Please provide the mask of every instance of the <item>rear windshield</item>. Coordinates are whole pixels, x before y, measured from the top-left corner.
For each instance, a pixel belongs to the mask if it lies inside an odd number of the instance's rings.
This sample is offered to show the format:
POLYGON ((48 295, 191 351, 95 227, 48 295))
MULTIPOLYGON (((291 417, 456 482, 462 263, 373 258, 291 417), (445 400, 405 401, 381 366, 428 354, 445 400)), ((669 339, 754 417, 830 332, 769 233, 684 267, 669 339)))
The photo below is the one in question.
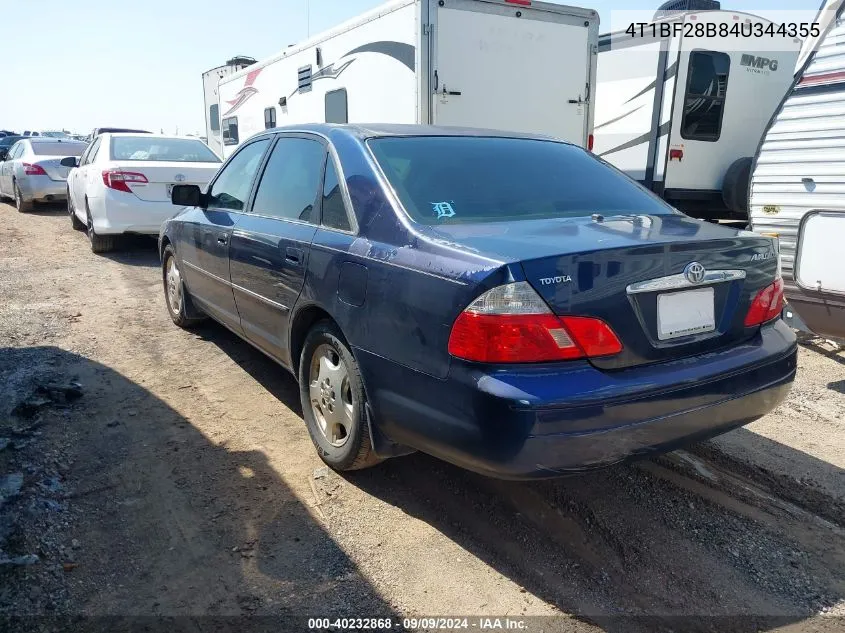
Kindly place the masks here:
POLYGON ((81 155, 87 146, 85 143, 69 142, 31 142, 32 151, 35 155, 56 156, 73 156, 77 157, 81 155))
POLYGON ((130 161, 155 161, 220 163, 220 159, 203 143, 198 140, 190 139, 147 137, 141 136, 137 137, 113 137, 111 143, 111 160, 130 161))
POLYGON ((637 213, 666 214, 674 211, 620 172, 577 147, 552 141, 487 137, 444 137, 390 137, 371 139, 368 144, 403 205, 414 221, 424 224, 445 224, 508 221, 526 219, 582 217, 594 214, 613 215, 637 213))

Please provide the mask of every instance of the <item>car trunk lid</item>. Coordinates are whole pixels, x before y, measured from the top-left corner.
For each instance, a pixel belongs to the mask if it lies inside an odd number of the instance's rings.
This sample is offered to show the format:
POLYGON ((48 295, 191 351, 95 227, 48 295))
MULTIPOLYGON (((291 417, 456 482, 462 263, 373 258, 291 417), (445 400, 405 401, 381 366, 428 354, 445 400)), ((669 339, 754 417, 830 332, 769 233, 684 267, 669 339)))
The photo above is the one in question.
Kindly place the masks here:
POLYGON ((611 325, 625 349, 614 356, 590 359, 595 366, 607 369, 622 368, 701 354, 749 339, 759 327, 745 328, 744 319, 757 292, 771 283, 777 274, 777 254, 771 239, 742 230, 727 228, 678 215, 638 215, 595 219, 585 218, 438 226, 433 231, 458 245, 521 264, 527 280, 556 314, 598 317, 611 325), (684 273, 692 263, 695 270, 684 273))
POLYGON ((143 200, 157 202, 170 202, 170 192, 174 184, 194 184, 203 189, 218 170, 219 164, 211 163, 162 162, 158 161, 122 161, 114 167, 120 171, 141 174, 147 179, 147 183, 130 181, 126 183, 134 195, 143 200))
POLYGON ((57 157, 53 158, 38 159, 32 163, 41 167, 46 173, 51 180, 58 181, 65 181, 70 171, 70 167, 61 166, 60 162, 65 157, 57 157))

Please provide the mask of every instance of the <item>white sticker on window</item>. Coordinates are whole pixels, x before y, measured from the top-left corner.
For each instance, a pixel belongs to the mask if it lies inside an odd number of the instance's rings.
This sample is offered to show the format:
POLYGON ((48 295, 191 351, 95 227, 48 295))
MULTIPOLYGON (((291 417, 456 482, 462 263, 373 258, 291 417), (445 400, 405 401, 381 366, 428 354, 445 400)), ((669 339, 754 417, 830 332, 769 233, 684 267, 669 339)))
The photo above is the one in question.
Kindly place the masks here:
POLYGON ((437 216, 437 219, 449 218, 455 216, 455 212, 453 206, 453 200, 448 202, 432 202, 432 207, 437 216))

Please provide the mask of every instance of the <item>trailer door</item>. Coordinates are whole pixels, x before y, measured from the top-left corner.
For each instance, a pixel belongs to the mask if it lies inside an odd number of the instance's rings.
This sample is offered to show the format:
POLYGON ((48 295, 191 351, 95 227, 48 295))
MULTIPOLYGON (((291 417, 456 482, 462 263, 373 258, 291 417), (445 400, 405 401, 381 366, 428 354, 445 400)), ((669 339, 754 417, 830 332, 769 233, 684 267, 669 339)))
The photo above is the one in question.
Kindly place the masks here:
POLYGON ((434 28, 433 101, 434 123, 440 125, 469 126, 550 135, 585 146, 590 123, 589 85, 595 60, 590 38, 598 26, 583 15, 561 13, 512 4, 480 2, 473 0, 452 0, 437 10, 434 28))

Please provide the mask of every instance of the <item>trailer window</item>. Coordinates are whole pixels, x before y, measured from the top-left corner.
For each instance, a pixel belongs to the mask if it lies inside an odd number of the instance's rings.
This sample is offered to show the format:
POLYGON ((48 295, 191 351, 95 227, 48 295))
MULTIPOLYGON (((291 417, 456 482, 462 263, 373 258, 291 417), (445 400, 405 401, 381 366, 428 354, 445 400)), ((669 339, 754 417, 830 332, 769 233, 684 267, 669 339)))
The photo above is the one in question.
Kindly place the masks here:
POLYGON ((222 133, 224 145, 236 145, 239 143, 238 128, 238 122, 237 117, 230 117, 222 120, 222 133))
POLYGON ((325 96, 325 123, 348 123, 348 114, 347 93, 346 89, 339 89, 333 91, 327 92, 325 96))
POLYGON ((709 51, 693 51, 690 55, 687 83, 681 127, 681 135, 684 139, 714 142, 720 138, 730 66, 730 57, 724 53, 709 51))
POLYGON ((219 108, 219 104, 212 104, 209 108, 209 115, 210 129, 215 132, 220 131, 219 108))
POLYGON ((264 119, 265 129, 271 129, 276 127, 276 114, 275 107, 269 107, 264 110, 264 119))
POLYGON ((312 67, 309 65, 298 69, 298 92, 300 93, 309 92, 312 88, 312 67))

